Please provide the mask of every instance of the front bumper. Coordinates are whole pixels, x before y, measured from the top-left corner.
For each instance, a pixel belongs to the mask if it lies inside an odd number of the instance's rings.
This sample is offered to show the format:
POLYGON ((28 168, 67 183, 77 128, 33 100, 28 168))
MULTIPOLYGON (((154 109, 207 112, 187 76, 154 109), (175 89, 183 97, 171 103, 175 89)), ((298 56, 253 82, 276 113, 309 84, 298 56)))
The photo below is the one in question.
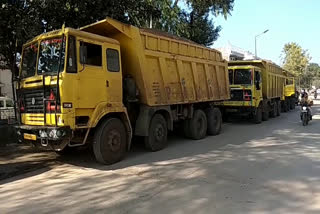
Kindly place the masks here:
POLYGON ((54 150, 59 151, 61 150, 69 143, 72 136, 72 130, 68 127, 64 127, 42 126, 20 125, 15 127, 17 131, 18 138, 20 142, 30 142, 36 146, 39 146, 53 149, 54 150))

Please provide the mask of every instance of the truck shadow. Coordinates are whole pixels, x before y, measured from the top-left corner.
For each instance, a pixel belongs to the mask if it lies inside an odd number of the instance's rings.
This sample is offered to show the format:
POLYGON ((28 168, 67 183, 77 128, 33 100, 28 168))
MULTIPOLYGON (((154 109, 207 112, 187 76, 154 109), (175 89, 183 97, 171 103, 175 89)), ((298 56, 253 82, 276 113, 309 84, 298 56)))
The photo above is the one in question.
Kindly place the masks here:
MULTIPOLYGON (((0 184, 1 184, 28 177, 50 170, 56 166, 66 164, 73 165, 78 167, 89 168, 106 171, 122 169, 134 166, 143 166, 150 165, 161 162, 165 163, 182 159, 185 161, 191 160, 195 157, 200 156, 204 156, 213 153, 220 153, 231 147, 241 148, 241 145, 246 143, 263 141, 267 139, 272 138, 282 133, 286 134, 291 132, 296 133, 303 133, 311 135, 318 133, 318 120, 320 120, 320 109, 318 105, 313 108, 314 119, 307 127, 303 127, 299 119, 299 112, 298 108, 290 112, 281 114, 281 116, 276 118, 271 118, 261 124, 254 124, 250 121, 240 118, 234 118, 231 123, 224 123, 221 134, 217 136, 208 136, 205 139, 196 141, 186 139, 179 133, 171 133, 168 139, 169 143, 167 148, 158 152, 150 152, 145 149, 142 138, 136 138, 133 142, 131 150, 127 153, 127 157, 120 162, 110 166, 102 165, 96 162, 93 154, 92 149, 76 149, 70 154, 64 156, 60 156, 55 154, 49 154, 50 160, 27 161, 23 163, 28 165, 28 170, 18 172, 16 177, 4 180, 0 184), (42 169, 37 173, 31 172, 38 169, 42 169)), ((7 168, 10 164, 5 164, 1 166, 7 168)), ((16 164, 11 164, 13 166, 19 168, 16 164)), ((16 174, 12 173, 11 177, 16 174)), ((6 174, 1 177, 5 178, 6 174)))
MULTIPOLYGON (((84 150, 80 152, 79 151, 64 157, 61 156, 57 158, 61 162, 81 167, 85 167, 103 170, 115 170, 135 166, 149 164, 157 162, 168 161, 183 158, 193 157, 199 155, 207 154, 211 152, 222 152, 226 146, 238 146, 253 141, 263 140, 270 137, 273 137, 275 132, 282 130, 286 131, 291 130, 286 128, 286 124, 281 123, 284 119, 291 127, 293 123, 299 131, 310 133, 314 133, 312 128, 317 122, 317 116, 315 116, 313 121, 309 124, 310 126, 303 128, 299 120, 299 109, 297 108, 289 113, 282 113, 280 117, 272 118, 260 124, 255 124, 243 118, 233 118, 232 122, 224 123, 221 134, 217 136, 209 136, 202 140, 195 141, 184 138, 180 133, 172 133, 168 138, 169 143, 167 148, 161 151, 155 152, 150 152, 145 149, 142 138, 138 138, 133 141, 131 150, 127 153, 127 157, 120 162, 110 166, 106 166, 96 163, 95 159, 91 150, 84 150)), ((318 106, 314 110, 314 114, 320 114, 320 110, 318 106)))

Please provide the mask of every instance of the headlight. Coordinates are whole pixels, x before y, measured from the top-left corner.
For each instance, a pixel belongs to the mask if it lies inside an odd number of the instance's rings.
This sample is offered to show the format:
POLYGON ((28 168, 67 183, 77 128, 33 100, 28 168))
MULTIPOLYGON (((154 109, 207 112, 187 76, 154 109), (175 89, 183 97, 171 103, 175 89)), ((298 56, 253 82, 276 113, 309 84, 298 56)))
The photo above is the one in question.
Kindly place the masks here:
POLYGON ((307 107, 305 106, 302 107, 303 110, 307 110, 307 107))

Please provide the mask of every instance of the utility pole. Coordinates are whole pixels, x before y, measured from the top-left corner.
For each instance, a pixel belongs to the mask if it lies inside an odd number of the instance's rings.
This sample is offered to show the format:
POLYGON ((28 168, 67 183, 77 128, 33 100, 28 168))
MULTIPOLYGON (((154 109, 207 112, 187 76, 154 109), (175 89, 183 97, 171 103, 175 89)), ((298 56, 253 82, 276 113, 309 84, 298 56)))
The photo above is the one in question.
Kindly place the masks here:
POLYGON ((262 35, 268 32, 269 30, 268 29, 263 32, 255 36, 255 57, 257 60, 257 38, 262 35))

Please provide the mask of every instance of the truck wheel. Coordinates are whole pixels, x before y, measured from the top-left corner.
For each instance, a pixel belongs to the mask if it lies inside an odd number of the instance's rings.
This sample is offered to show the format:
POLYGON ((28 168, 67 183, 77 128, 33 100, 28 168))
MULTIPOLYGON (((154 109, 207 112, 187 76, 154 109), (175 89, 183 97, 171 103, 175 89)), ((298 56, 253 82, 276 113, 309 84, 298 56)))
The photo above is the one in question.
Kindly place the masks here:
POLYGON ((199 109, 195 111, 193 116, 189 123, 190 135, 191 139, 198 140, 202 139, 206 136, 207 128, 207 121, 206 114, 201 110, 199 109))
POLYGON ((260 105, 256 110, 254 117, 254 121, 256 124, 260 124, 262 121, 262 109, 260 105))
POLYGON ((290 109, 293 110, 295 109, 295 100, 296 99, 292 98, 290 100, 290 109))
POLYGON ((263 121, 267 121, 269 118, 269 111, 263 111, 262 115, 262 119, 263 121))
POLYGON ((273 105, 272 110, 270 113, 270 117, 274 118, 275 116, 276 118, 277 110, 277 106, 276 101, 273 105))
POLYGON ((184 136, 187 138, 191 138, 190 133, 190 119, 187 119, 183 121, 183 128, 184 136))
POLYGON ((276 102, 277 108, 277 114, 275 115, 280 116, 281 112, 281 102, 279 101, 276 102))
POLYGON ((287 99, 285 100, 286 104, 286 111, 289 112, 290 110, 290 103, 289 99, 287 99))
POLYGON ((222 117, 220 110, 217 108, 208 108, 207 110, 206 108, 207 126, 207 134, 210 135, 215 136, 213 135, 218 135, 220 132, 221 131, 222 117))
POLYGON ((167 123, 164 117, 160 114, 155 114, 152 119, 150 123, 149 130, 149 136, 146 136, 145 139, 145 145, 147 149, 153 152, 161 150, 167 146, 167 135, 168 131, 167 127, 167 123))
POLYGON ((103 122, 98 128, 94 135, 93 150, 97 161, 103 164, 112 164, 117 162, 121 160, 125 157, 127 141, 126 130, 121 120, 116 118, 110 118, 103 122))

